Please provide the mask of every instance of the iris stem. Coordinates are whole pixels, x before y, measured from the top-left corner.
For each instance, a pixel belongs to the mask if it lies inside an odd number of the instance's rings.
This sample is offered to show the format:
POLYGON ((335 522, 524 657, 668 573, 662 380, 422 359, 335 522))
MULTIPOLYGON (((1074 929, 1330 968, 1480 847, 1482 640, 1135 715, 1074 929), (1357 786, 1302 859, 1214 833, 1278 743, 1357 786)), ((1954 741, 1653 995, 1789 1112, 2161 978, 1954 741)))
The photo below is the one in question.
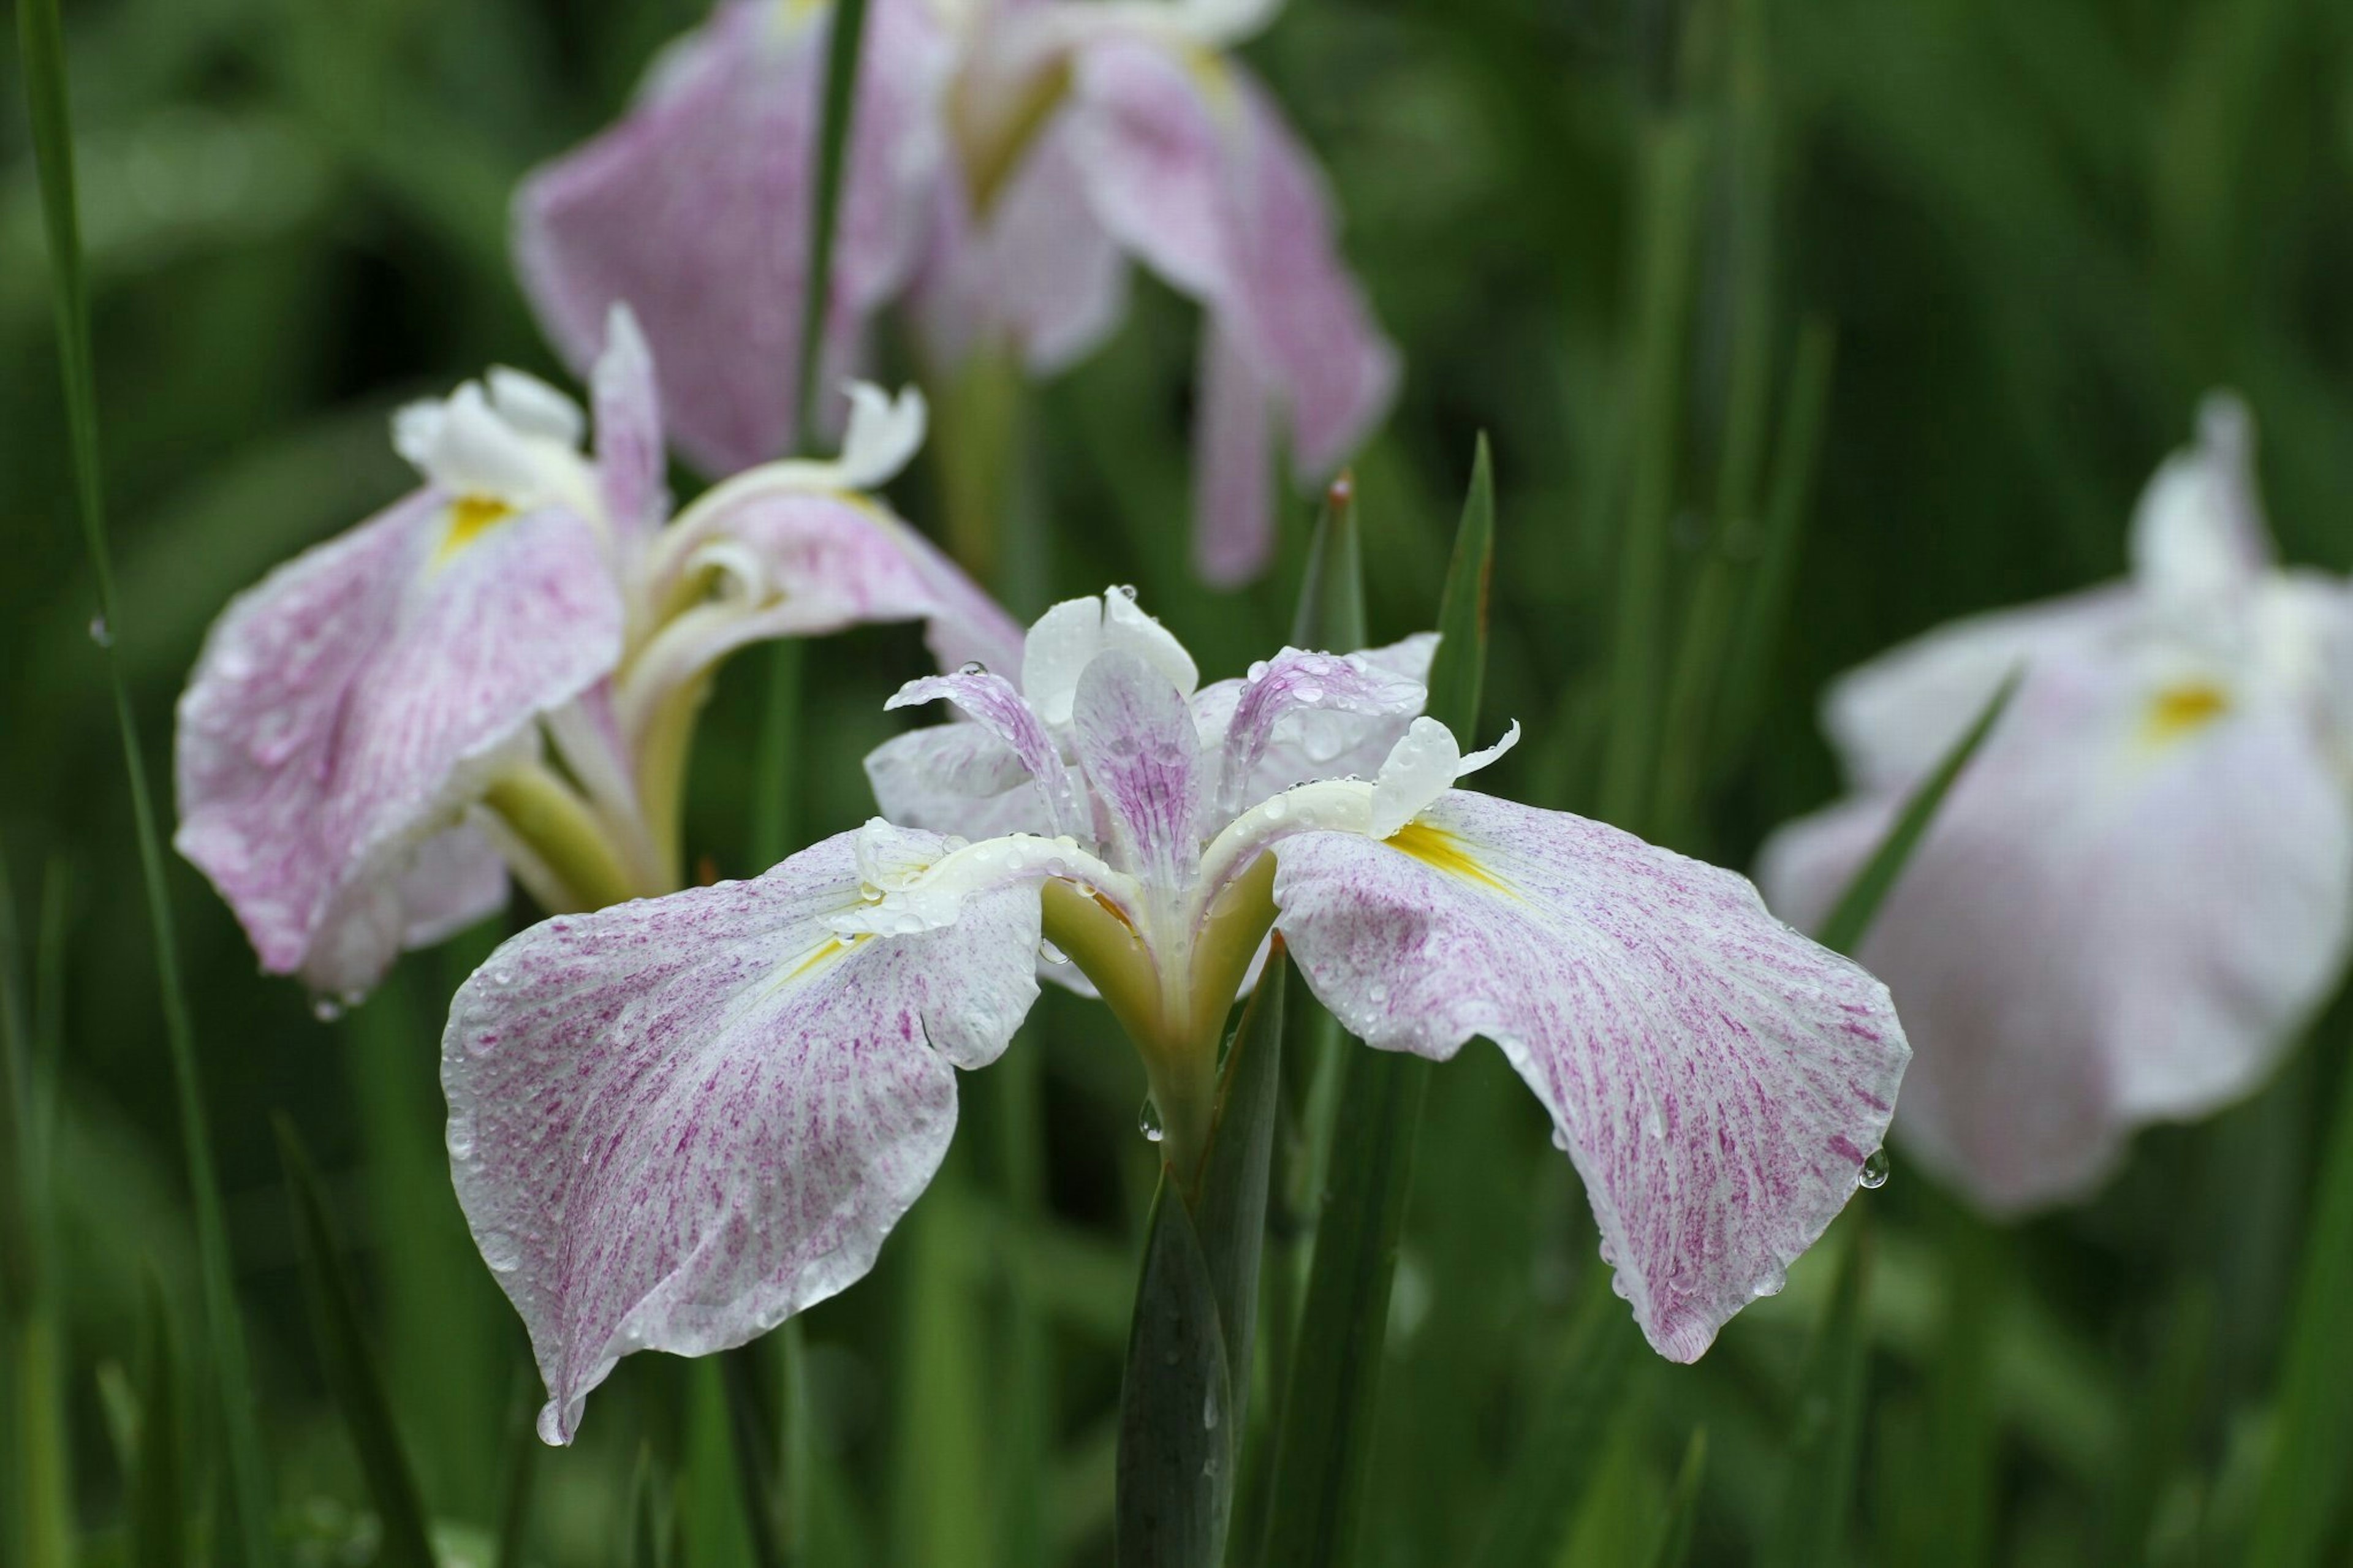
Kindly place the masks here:
POLYGON ((550 908, 549 914, 600 909, 648 893, 670 890, 638 888, 627 871, 593 808, 543 764, 533 763, 511 770, 491 784, 484 796, 485 805, 532 850, 561 883, 561 889, 548 889, 540 897, 564 896, 568 908, 550 908))

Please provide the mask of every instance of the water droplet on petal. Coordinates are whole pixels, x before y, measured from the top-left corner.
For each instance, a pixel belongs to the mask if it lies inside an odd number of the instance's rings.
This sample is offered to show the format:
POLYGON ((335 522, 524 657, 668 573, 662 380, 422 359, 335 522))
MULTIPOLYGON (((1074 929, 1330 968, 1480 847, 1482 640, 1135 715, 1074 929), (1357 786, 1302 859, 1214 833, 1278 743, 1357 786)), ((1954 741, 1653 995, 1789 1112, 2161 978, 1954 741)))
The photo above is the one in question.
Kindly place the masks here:
POLYGON ((520 1267, 522 1259, 521 1244, 512 1233, 503 1230, 492 1229, 481 1233, 478 1239, 478 1245, 486 1264, 496 1272, 512 1272, 520 1267))
POLYGON ((1040 959, 1050 964, 1060 965, 1067 964, 1071 961, 1065 952, 1050 941, 1041 940, 1039 950, 1040 959))
POLYGON ((312 999, 311 1011, 314 1017, 322 1024, 332 1024, 340 1019, 344 1014, 343 1005, 334 997, 321 995, 312 999))
POLYGON ((959 667, 957 673, 965 677, 975 677, 986 675, 987 671, 986 665, 977 659, 965 662, 959 667))
POLYGON ((1138 1130, 1147 1142, 1157 1143, 1164 1138, 1164 1126, 1155 1103, 1148 1094, 1140 1106, 1138 1120, 1138 1130))
POLYGON ((448 1151, 452 1158, 461 1160, 470 1157, 474 1151, 476 1142, 473 1120, 470 1116, 460 1114, 452 1116, 448 1125, 446 1141, 448 1151))
POLYGON ((1376 982, 1367 988, 1366 995, 1369 1001, 1377 1005, 1385 1003, 1388 995, 1388 989, 1386 984, 1376 982))
POLYGON ((1890 1176, 1890 1159, 1884 1148, 1873 1150, 1862 1166, 1858 1177, 1859 1184, 1864 1189, 1876 1190, 1884 1186, 1890 1176))
POLYGON ((1645 1121, 1645 1130, 1649 1137, 1654 1140, 1664 1139, 1665 1126, 1662 1110, 1654 1104, 1648 1109, 1645 1121))
POLYGON ((1131 603, 1134 602, 1137 596, 1137 589, 1133 584, 1121 584, 1111 589, 1112 593, 1131 603))
POLYGON ((94 616, 89 623, 88 631, 91 641, 101 648, 112 647, 113 637, 108 623, 103 616, 94 616))
POLYGON ((1760 1299, 1779 1294, 1786 1285, 1786 1273, 1777 1268, 1751 1286, 1751 1296, 1760 1299))
POLYGON ((1630 1288, 1626 1282, 1622 1275, 1613 1272, 1610 1282, 1613 1293, 1621 1299, 1630 1300, 1630 1288))
POLYGON ((514 976, 512 971, 502 969, 492 972, 489 978, 493 985, 501 987, 510 986, 513 984, 514 976))

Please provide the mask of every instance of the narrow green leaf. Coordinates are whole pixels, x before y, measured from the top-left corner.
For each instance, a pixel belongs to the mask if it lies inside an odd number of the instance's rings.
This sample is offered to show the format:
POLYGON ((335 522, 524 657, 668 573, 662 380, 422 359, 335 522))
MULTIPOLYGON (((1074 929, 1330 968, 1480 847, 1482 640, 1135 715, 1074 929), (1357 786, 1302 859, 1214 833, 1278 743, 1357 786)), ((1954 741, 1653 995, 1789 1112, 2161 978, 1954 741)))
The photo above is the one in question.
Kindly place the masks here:
POLYGON ((987 1519, 990 1440, 986 1326, 973 1310, 984 1270, 976 1243, 977 1208, 968 1144, 959 1143, 897 1232, 902 1258, 902 1342, 896 1354, 897 1391, 888 1507, 892 1561, 902 1568, 985 1568, 995 1544, 976 1522, 987 1519))
POLYGON ((13 885, 4 857, 0 857, 0 1142, 5 1144, 0 1154, 0 1321, 30 1315, 43 1296, 41 1268, 45 1228, 37 1216, 37 1194, 44 1184, 37 1164, 38 1142, 35 1135, 31 1024, 25 1002, 13 885))
MULTIPOLYGON (((1195 1232, 1208 1268, 1231 1373, 1231 1394, 1227 1417, 1237 1443, 1248 1410, 1258 1309, 1258 1291, 1284 1033, 1287 959, 1279 935, 1273 942, 1262 980, 1244 1008, 1224 1060, 1212 1138, 1191 1206, 1195 1232)), ((1221 1485, 1231 1490, 1232 1467, 1225 1467, 1221 1485)))
MULTIPOLYGON (((763 1347, 755 1342, 722 1353, 715 1359, 733 1460, 733 1487, 721 1489, 742 1515, 742 1547, 756 1568, 780 1568, 785 1559, 775 1510, 776 1474, 772 1434, 778 1422, 764 1392, 769 1380, 763 1347)), ((698 1553, 697 1563, 718 1560, 698 1553)))
POLYGON ((1829 1306, 1801 1366, 1778 1515, 1759 1560, 1760 1568, 1827 1568, 1842 1561, 1859 1458, 1867 1373, 1867 1330, 1862 1304, 1868 1278, 1870 1240, 1863 1213, 1856 1213, 1829 1306))
POLYGON ((2152 1560, 2151 1538, 2168 1485, 2196 1461, 2200 1416, 2211 1386, 2215 1361, 2216 1293, 2210 1279, 2195 1278, 2183 1281, 2169 1306, 2154 1363, 2133 1401, 2133 1430, 2124 1438, 2125 1460, 2119 1467, 2106 1529, 2108 1563, 2115 1568, 2137 1568, 2152 1560))
POLYGON ((819 121, 820 132, 808 231, 811 237, 806 289, 801 303, 799 360, 795 371, 798 425, 795 447, 804 456, 811 450, 815 428, 818 374, 830 289, 841 187, 855 110, 855 90, 868 0, 838 0, 831 12, 819 121))
POLYGON ((1620 538, 1611 668, 1611 723, 1601 795, 1603 816, 1618 826, 1639 832, 1654 766, 1662 696, 1669 537, 1677 488, 1686 341, 1705 144, 1705 123, 1693 111, 1678 111, 1650 127, 1642 142, 1634 278, 1638 288, 1627 375, 1632 450, 1631 480, 1620 538))
POLYGON ((1364 647, 1367 641, 1360 528, 1357 521, 1354 474, 1345 471, 1328 487, 1313 539, 1294 611, 1291 642, 1298 647, 1345 653, 1364 647))
POLYGON ((291 1204, 296 1249, 322 1372, 357 1456, 361 1474, 381 1522, 383 1543, 377 1562, 385 1568, 436 1568, 428 1520, 412 1468, 396 1429, 386 1390, 362 1324, 358 1296, 319 1179, 290 1121, 280 1113, 275 1123, 291 1204))
POLYGON ((46 1303, 28 1313, 13 1319, 6 1326, 9 1359, 3 1385, 10 1393, 7 1443, 20 1471, 12 1489, 18 1511, 13 1541, 0 1539, 28 1568, 69 1568, 74 1560, 69 1445, 62 1381, 63 1348, 58 1313, 46 1303))
POLYGON ((1817 940, 1835 952, 1852 954, 1864 936, 1883 900, 1892 889, 1946 797, 1992 731, 2017 690, 2023 672, 2013 672, 1993 693, 1968 729, 1957 740, 1935 770, 1916 787, 1869 861, 1852 879, 1817 934, 1817 940))
POLYGON ((1704 1426, 1694 1429, 1660 1522, 1656 1542, 1648 1561, 1648 1568, 1681 1568, 1688 1558, 1697 1515, 1697 1505, 1708 1458, 1706 1430, 1704 1426))
POLYGON ((237 1555, 248 1568, 269 1568, 276 1560, 269 1492, 211 1144, 153 803, 115 642, 126 633, 119 616, 104 512, 87 278, 79 222, 66 48, 56 0, 18 0, 20 51, 49 253, 64 393, 80 520, 99 606, 93 626, 108 671, 113 712, 126 772, 197 1232, 210 1362, 215 1373, 235 1516, 237 1555))
POLYGON ((1115 1562, 1123 1568, 1214 1568, 1221 1560, 1227 1528, 1233 1447, 1229 1372, 1215 1283, 1188 1209, 1166 1173, 1151 1215, 1122 1386, 1116 1480, 1115 1562))
POLYGON ((129 1481, 132 1568, 182 1568, 190 1561, 185 1468, 178 1358, 170 1305, 159 1278, 151 1271, 144 1286, 146 1362, 141 1388, 136 1462, 129 1481))
POLYGON ((1537 1407, 1534 1426, 1523 1438, 1473 1563, 1476 1568, 1545 1568, 1556 1559, 1578 1504, 1595 1476, 1641 1350, 1630 1321, 1615 1297, 1606 1290, 1592 1289, 1569 1335, 1561 1364, 1537 1407))
POLYGON ((751 874, 759 875, 792 852, 797 814, 795 810, 797 777, 790 763, 799 736, 805 647, 799 639, 780 638, 768 647, 765 699, 753 763, 753 805, 749 863, 751 874))
MULTIPOLYGON (((736 1353, 702 1357, 688 1363, 683 1451, 673 1493, 677 1536, 684 1544, 679 1559, 704 1568, 743 1568, 754 1559, 750 1520, 757 1510, 747 1509, 742 1492, 745 1473, 769 1447, 754 1415, 750 1434, 738 1430, 736 1403, 743 1394, 725 1385, 757 1374, 756 1362, 739 1353, 757 1348, 746 1345, 736 1353)), ((753 1474, 763 1497, 766 1494, 764 1468, 753 1474)), ((771 1528, 768 1551, 776 1550, 771 1528)))
POLYGON ((657 1495, 654 1464, 650 1446, 641 1444, 632 1476, 628 1510, 628 1562, 631 1568, 666 1568, 668 1553, 663 1549, 659 1500, 657 1495))
POLYGON ((522 1568, 528 1552, 541 1443, 535 1427, 540 1387, 534 1372, 527 1367, 519 1369, 506 1422, 507 1438, 494 1568, 522 1568))
POLYGON ((2271 1457, 2257 1498, 2247 1562, 2251 1568, 2301 1568, 2320 1563, 2338 1530, 2353 1484, 2353 1339, 2345 1330, 2346 1303, 2353 1299, 2353 1073, 2346 1073, 2320 1171, 2275 1397, 2271 1457))
MULTIPOLYGON (((1282 1399, 1267 1538, 1259 1561, 1268 1568, 1317 1568, 1353 1562, 1371 1448, 1389 1298, 1430 1064, 1405 1054, 1344 1048, 1334 1124, 1350 1131, 1333 1149, 1324 1217, 1319 1225, 1291 1381, 1282 1399)), ((1475 733, 1485 659, 1494 524, 1492 470, 1482 439, 1437 620, 1441 637, 1430 671, 1428 711, 1466 740, 1475 733)))

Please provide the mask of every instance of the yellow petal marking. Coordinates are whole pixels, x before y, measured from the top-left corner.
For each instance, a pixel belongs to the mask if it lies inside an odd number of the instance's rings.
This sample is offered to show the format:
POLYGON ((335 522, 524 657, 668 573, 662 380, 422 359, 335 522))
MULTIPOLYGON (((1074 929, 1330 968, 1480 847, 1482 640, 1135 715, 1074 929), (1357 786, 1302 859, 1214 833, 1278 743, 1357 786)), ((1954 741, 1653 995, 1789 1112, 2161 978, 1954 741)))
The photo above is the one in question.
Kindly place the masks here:
POLYGON ((515 509, 497 499, 478 495, 461 497, 450 504, 447 532, 435 556, 435 564, 444 563, 498 523, 515 514, 515 509))
POLYGON ((1459 836, 1416 819, 1386 839, 1388 845, 1451 876, 1483 885, 1509 896, 1518 896, 1509 883, 1480 863, 1459 836))
POLYGON ((2158 692, 2151 701, 2143 724, 2144 738, 2152 743, 2165 743, 2183 739, 2227 713, 2232 704, 2226 692, 2219 687, 2203 681, 2189 681, 2168 687, 2158 692))
POLYGON ((789 984, 820 966, 849 952, 871 939, 869 933, 859 933, 847 936, 838 935, 830 937, 813 951, 795 968, 780 979, 778 985, 789 984))

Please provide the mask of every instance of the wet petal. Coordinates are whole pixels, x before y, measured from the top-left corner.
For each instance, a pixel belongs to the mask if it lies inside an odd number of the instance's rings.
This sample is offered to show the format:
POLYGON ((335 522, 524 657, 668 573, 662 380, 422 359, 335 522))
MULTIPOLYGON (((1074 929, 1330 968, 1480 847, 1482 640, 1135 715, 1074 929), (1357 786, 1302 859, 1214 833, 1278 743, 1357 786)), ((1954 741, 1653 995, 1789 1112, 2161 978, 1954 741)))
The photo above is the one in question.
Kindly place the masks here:
MULTIPOLYGON (((1251 793, 1266 775, 1269 757, 1280 736, 1290 741, 1314 770, 1300 778, 1348 772, 1331 765, 1361 743, 1366 731, 1387 720, 1398 728, 1419 711, 1428 692, 1422 680, 1387 668, 1364 654, 1340 656, 1286 648, 1253 670, 1238 693, 1231 721, 1224 732, 1218 804, 1230 816, 1274 790, 1251 793)), ((1286 778, 1275 790, 1302 780, 1286 778)))
POLYGON ((1045 813, 1050 835, 1084 833, 1088 826, 1079 808, 1067 765, 1041 721, 1009 681, 983 670, 956 673, 911 681, 885 703, 886 710, 942 699, 950 701, 1012 751, 1033 784, 1045 813))
POLYGON ((1064 601, 1050 607, 1026 634, 1020 665, 1022 692, 1049 726, 1069 724, 1080 679, 1087 665, 1103 651, 1118 650, 1134 656, 1162 673, 1187 698, 1198 686, 1198 670, 1189 654, 1172 634, 1136 605, 1134 588, 1114 587, 1103 595, 1064 601))
POLYGON ((269 971, 304 973, 341 992, 371 984, 412 925, 397 889, 417 845, 448 826, 517 747, 531 745, 533 720, 603 679, 618 655, 622 607, 594 528, 573 514, 546 510, 474 525, 445 498, 425 491, 288 563, 233 603, 212 629, 179 707, 175 757, 181 824, 174 842, 231 903, 269 971))
POLYGON ((1696 1359, 1725 1321, 1757 1294, 1768 1292, 1846 1202, 1885 1126, 1907 1053, 1883 986, 1768 916, 1746 879, 1651 847, 1607 826, 1463 792, 1450 792, 1387 843, 1341 832, 1301 834, 1276 847, 1278 925, 1315 993, 1349 1032, 1376 1046, 1444 1059, 1473 1034, 1493 1038, 1546 1109, 1585 1184, 1622 1291, 1654 1348, 1678 1361, 1696 1359))
MULTIPOLYGON (((2114 1167, 2132 1131, 2150 1121, 2200 1116, 2248 1092, 2266 1077, 2344 968, 2353 894, 2353 830, 2339 779, 2293 703, 2235 699, 2169 729, 2151 729, 2148 693, 2105 667, 2042 666, 2015 700, 2010 717, 1957 786, 1875 920, 1858 957, 1890 984, 1919 1053, 1906 1084, 1896 1132, 1926 1163, 1992 1214, 2012 1214, 2088 1194, 2114 1167)), ((1786 827, 1767 844, 1759 875, 1780 913, 1818 921, 1875 846, 1901 800, 1881 794, 1786 827)))
POLYGON ((948 724, 923 728, 891 739, 868 754, 864 765, 881 813, 893 823, 977 840, 1014 833, 1051 834, 1051 824, 1031 775, 1013 749, 977 724, 948 724))
MULTIPOLYGON (((513 236, 519 271, 550 335, 576 368, 586 368, 613 301, 628 300, 659 351, 663 404, 681 449, 703 468, 726 473, 782 454, 791 443, 796 419, 792 383, 808 244, 806 218, 829 8, 734 0, 676 48, 625 119, 592 142, 532 174, 516 195, 513 236)), ((903 286, 917 258, 939 146, 933 108, 947 62, 945 39, 922 0, 881 0, 868 16, 826 329, 826 384, 849 370, 868 318, 903 286)))
POLYGON ((935 1173, 956 1119, 952 1064, 972 1068, 995 1058, 1035 998, 1038 897, 1024 888, 973 900, 954 929, 902 938, 837 939, 827 920, 862 900, 850 834, 796 855, 755 882, 729 883, 543 924, 501 947, 456 996, 442 1049, 453 1176, 478 1245, 525 1321, 550 1394, 540 1432, 551 1443, 571 1440, 586 1397, 622 1355, 641 1348, 699 1355, 742 1343, 862 1277, 887 1233, 935 1173))
POLYGON ((1200 849, 1195 828, 1205 780, 1198 738, 1186 698, 1163 672, 1131 653, 1112 650, 1089 662, 1078 683, 1071 724, 1074 747, 1104 827, 1109 862, 1156 889, 1175 889, 1188 883, 1200 849))

